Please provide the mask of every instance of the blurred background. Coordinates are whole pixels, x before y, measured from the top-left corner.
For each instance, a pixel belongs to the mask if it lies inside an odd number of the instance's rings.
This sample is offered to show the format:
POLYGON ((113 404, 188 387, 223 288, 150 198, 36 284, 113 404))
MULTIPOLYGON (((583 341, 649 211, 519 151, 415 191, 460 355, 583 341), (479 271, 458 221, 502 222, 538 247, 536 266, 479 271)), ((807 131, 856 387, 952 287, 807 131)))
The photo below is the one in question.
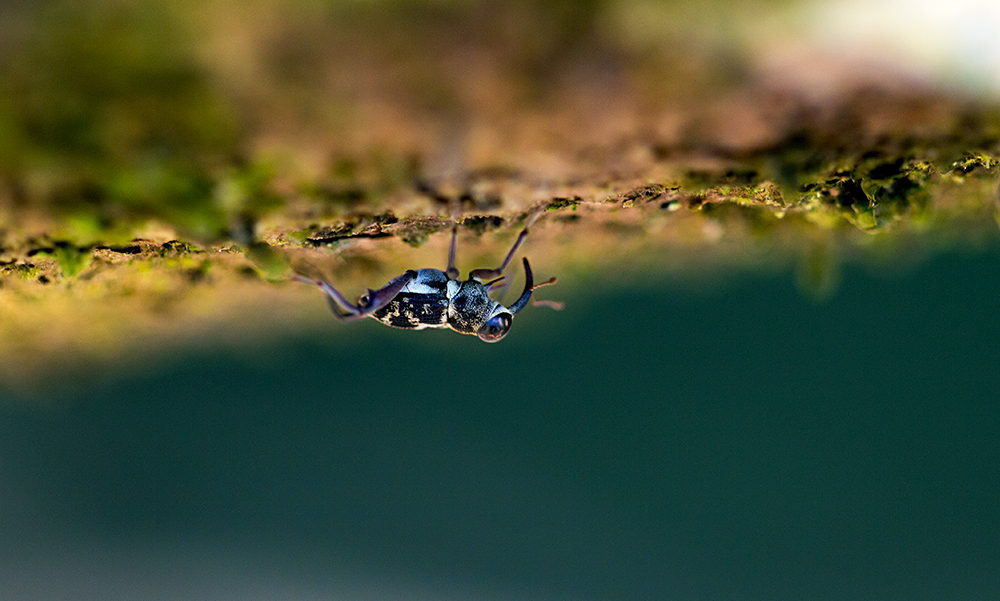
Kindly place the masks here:
POLYGON ((988 599, 1000 586, 1000 375, 996 157, 1000 155, 1000 7, 983 1, 721 0, 472 0, 4 1, 0 2, 0 534, 0 596, 4 599, 988 599), (445 265, 447 214, 455 198, 467 216, 458 252, 461 271, 493 264, 510 247, 521 210, 558 199, 522 248, 540 278, 561 278, 540 296, 566 302, 564 312, 529 306, 497 346, 446 331, 400 332, 374 323, 336 323, 317 291, 285 282, 290 263, 314 265, 350 297, 409 268, 445 265), (796 214, 788 198, 818 191, 828 212, 796 214), (379 237, 394 218, 410 227, 379 237), (873 201, 860 210, 845 190, 873 201))

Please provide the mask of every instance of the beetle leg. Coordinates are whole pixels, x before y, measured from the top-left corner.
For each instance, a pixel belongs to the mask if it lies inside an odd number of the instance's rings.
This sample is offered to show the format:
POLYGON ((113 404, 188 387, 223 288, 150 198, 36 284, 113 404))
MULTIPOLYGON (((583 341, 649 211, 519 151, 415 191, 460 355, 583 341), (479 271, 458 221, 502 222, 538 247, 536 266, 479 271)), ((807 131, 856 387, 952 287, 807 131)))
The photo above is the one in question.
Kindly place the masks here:
POLYGON ((369 290, 359 301, 357 305, 352 304, 337 290, 331 285, 323 280, 308 278, 297 274, 293 276, 293 280, 318 286, 327 296, 328 303, 333 314, 342 321, 349 322, 367 317, 385 306, 395 298, 404 287, 416 277, 416 271, 410 270, 405 273, 393 279, 380 289, 376 290, 369 290))
POLYGON ((492 293, 498 290, 505 290, 509 283, 507 280, 506 276, 502 276, 494 280, 484 283, 484 285, 488 287, 488 292, 492 293))
POLYGON ((449 255, 449 260, 446 272, 447 278, 450 280, 455 280, 460 277, 460 273, 456 267, 456 256, 457 234, 458 225, 456 221, 453 225, 449 255))
POLYGON ((525 240, 531 226, 545 210, 543 206, 531 214, 527 219, 524 228, 519 234, 513 246, 508 253, 501 265, 495 269, 477 269, 470 272, 470 278, 483 279, 492 279, 500 276, 506 268, 519 248, 525 240))

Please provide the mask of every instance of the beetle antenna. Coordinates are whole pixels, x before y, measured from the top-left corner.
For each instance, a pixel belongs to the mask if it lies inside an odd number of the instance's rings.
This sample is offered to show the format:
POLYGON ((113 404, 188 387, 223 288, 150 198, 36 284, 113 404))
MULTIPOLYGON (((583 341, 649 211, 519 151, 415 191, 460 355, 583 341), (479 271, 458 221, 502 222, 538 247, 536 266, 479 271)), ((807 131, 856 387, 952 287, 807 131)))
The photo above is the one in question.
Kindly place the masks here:
POLYGON ((519 234, 514 244, 499 267, 492 269, 477 269, 470 272, 470 277, 478 279, 489 278, 502 274, 528 235, 530 228, 545 211, 545 206, 543 205, 529 214, 525 221, 524 227, 519 234))
POLYGON ((525 272, 525 287, 521 295, 514 304, 509 307, 510 312, 516 315, 528 302, 532 294, 533 276, 528 259, 525 256, 522 260, 525 272))
POLYGON ((532 291, 541 287, 556 284, 558 279, 555 277, 550 278, 550 279, 540 283, 532 285, 531 288, 532 291))
POLYGON ((550 308, 557 311, 565 309, 564 303, 558 301, 544 300, 540 300, 532 299, 531 303, 533 307, 534 306, 542 306, 550 308))

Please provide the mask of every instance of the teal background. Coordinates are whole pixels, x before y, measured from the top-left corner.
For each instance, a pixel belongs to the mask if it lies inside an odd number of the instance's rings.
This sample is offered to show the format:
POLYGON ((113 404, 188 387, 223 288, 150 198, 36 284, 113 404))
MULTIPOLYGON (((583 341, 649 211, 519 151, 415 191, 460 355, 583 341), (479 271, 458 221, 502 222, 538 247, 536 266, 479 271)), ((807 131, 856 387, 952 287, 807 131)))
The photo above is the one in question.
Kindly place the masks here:
POLYGON ((902 274, 874 276, 848 265, 839 289, 823 304, 801 297, 791 275, 739 275, 711 292, 684 291, 666 281, 569 296, 564 313, 529 307, 503 342, 493 346, 448 332, 397 332, 370 322, 295 334, 267 345, 191 352, 129 376, 99 379, 48 405, 16 399, 0 406, 0 582, 6 599, 255 599, 487 599, 989 599, 1000 590, 1000 293, 1000 251, 939 255, 902 274))

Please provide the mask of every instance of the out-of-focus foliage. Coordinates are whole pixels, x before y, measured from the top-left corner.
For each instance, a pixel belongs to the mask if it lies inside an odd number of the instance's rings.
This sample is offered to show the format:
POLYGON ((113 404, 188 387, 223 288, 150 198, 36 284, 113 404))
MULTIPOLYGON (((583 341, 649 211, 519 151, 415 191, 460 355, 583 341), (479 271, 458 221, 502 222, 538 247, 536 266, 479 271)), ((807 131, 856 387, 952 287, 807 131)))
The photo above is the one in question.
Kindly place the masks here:
POLYGON ((237 124, 231 108, 213 88, 205 70, 194 55, 191 34, 175 16, 168 3, 151 2, 133 3, 102 0, 88 3, 54 1, 20 17, 21 35, 4 56, 2 102, 6 134, 3 141, 3 165, 9 169, 19 163, 54 164, 63 168, 96 169, 107 163, 127 164, 142 161, 196 162, 216 153, 230 151, 237 140, 237 124))
MULTIPOLYGON (((837 171, 828 163, 868 152, 864 139, 831 149, 817 132, 795 137, 803 113, 817 110, 808 97, 789 99, 762 88, 745 49, 757 18, 804 3, 791 0, 671 0, 398 0, 391 2, 356 0, 142 0, 49 1, 9 3, 0 24, 0 203, 94 226, 75 236, 100 243, 125 239, 150 217, 202 241, 225 239, 232 220, 290 208, 310 218, 361 208, 384 210, 422 178, 435 180, 450 195, 470 197, 477 208, 497 208, 504 196, 474 183, 476 172, 507 172, 530 188, 573 180, 594 181, 645 168, 621 169, 619 156, 638 156, 646 148, 669 164, 678 149, 713 154, 722 151, 772 157, 771 164, 751 167, 788 192, 837 171), (759 95, 767 108, 711 125, 711 106, 740 95, 759 95), (804 152, 825 164, 803 164, 794 157, 804 152)), ((955 160, 968 151, 992 151, 962 129, 948 145, 955 160)), ((942 142, 941 130, 906 140, 911 147, 942 142)), ((923 161, 920 151, 901 157, 923 161)), ((993 136, 991 124, 979 138, 993 136)))
POLYGON ((3 27, 13 34, 0 61, 0 179, 14 204, 46 208, 58 214, 90 214, 107 223, 123 218, 157 216, 175 222, 184 229, 193 219, 196 233, 215 235, 219 227, 207 226, 196 215, 210 211, 216 168, 232 163, 239 152, 241 125, 230 103, 213 85, 208 70, 199 62, 190 30, 177 15, 177 6, 164 2, 131 3, 108 0, 86 3, 56 0, 38 6, 22 7, 3 27))

